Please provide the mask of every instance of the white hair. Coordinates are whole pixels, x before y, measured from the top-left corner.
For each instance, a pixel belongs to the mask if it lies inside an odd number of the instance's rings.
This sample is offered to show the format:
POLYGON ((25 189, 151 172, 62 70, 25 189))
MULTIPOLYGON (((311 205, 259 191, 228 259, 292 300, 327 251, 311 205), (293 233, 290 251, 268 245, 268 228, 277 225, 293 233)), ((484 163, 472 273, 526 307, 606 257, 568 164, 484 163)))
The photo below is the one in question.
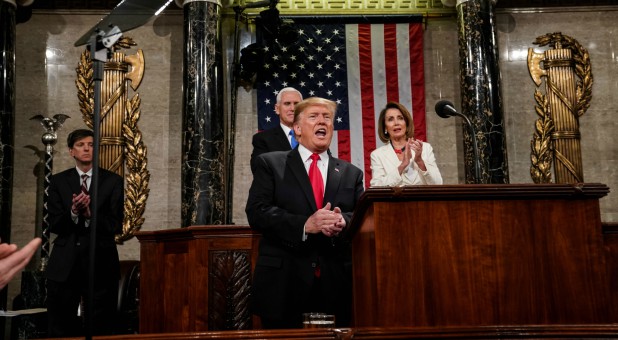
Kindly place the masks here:
POLYGON ((296 89, 292 87, 285 87, 278 92, 276 99, 276 103, 279 104, 281 101, 282 94, 285 92, 295 92, 299 94, 301 102, 303 99, 303 97, 301 92, 296 89))

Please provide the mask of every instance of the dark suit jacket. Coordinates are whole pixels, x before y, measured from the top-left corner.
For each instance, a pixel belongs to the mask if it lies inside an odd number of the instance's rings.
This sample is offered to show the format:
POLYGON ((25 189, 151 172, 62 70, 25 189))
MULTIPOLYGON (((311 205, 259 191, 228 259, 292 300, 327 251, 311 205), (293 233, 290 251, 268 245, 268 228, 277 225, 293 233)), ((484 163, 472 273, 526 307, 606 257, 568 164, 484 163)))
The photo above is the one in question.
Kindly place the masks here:
MULTIPOLYGON (((80 179, 76 169, 72 168, 52 176, 50 181, 48 205, 50 232, 57 234, 47 267, 46 278, 59 282, 66 281, 74 265, 84 264, 83 256, 88 253, 91 227, 86 228, 82 219, 76 225, 71 218, 72 194, 80 194, 80 179)), ((119 280, 119 259, 114 236, 122 229, 124 196, 123 181, 122 176, 100 168, 98 175, 98 203, 96 233, 95 264, 95 280, 119 280)))
MULTIPOLYGON (((351 254, 350 241, 345 233, 341 233, 339 237, 329 238, 322 234, 309 234, 307 240, 302 240, 305 222, 317 209, 308 175, 297 148, 287 152, 274 152, 262 154, 256 158, 253 182, 250 189, 246 209, 247 216, 250 226, 261 233, 258 258, 254 274, 252 300, 253 313, 265 317, 279 319, 295 311, 296 306, 303 303, 303 298, 309 297, 314 278, 314 267, 318 262, 321 270, 321 283, 332 295, 327 297, 336 308, 342 308, 344 313, 349 313, 351 293, 351 254)), ((324 203, 330 202, 332 207, 340 207, 348 226, 353 210, 364 189, 362 181, 363 174, 359 169, 349 163, 330 156, 325 190, 324 203)))
POLYGON ((254 163, 256 158, 261 154, 274 151, 286 151, 291 150, 291 145, 281 126, 276 126, 276 127, 256 133, 253 137, 252 141, 253 149, 251 156, 251 167, 253 173, 254 171, 254 163))

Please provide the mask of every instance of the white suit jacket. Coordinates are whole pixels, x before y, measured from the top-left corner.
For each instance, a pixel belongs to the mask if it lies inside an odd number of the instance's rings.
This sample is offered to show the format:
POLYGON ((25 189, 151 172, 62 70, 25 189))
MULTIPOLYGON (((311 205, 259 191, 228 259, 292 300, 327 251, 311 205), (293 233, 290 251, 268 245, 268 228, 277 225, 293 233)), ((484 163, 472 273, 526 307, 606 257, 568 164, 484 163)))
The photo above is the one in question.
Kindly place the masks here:
MULTIPOLYGON (((370 187, 379 186, 425 185, 442 184, 443 181, 434 156, 433 149, 429 143, 423 142, 422 152, 421 156, 428 171, 422 171, 415 162, 412 160, 400 176, 398 171, 398 167, 401 163, 390 143, 376 149, 370 155, 371 161, 372 177, 370 183, 370 187)), ((412 151, 412 159, 415 157, 414 151, 412 151)))

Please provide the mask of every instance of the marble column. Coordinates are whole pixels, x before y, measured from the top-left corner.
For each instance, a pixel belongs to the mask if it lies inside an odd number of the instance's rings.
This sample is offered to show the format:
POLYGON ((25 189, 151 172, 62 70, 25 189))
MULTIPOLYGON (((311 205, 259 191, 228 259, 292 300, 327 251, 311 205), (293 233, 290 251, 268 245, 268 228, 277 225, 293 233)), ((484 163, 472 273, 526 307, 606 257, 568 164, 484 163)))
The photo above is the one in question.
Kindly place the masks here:
POLYGON ((227 207, 226 193, 225 128, 223 101, 223 74, 221 28, 221 3, 215 0, 184 0, 182 3, 184 14, 183 117, 182 161, 181 222, 183 227, 195 225, 213 225, 224 224, 232 210, 227 207))
MULTIPOLYGON (((0 177, 0 238, 3 243, 10 242, 11 228, 11 204, 13 179, 14 149, 15 89, 15 51, 16 29, 16 4, 14 0, 0 0, 0 177)), ((0 291, 0 309, 6 310, 7 297, 6 289, 0 291)))
POLYGON ((476 183, 475 164, 477 156, 480 163, 480 176, 479 183, 509 183, 506 139, 500 82, 497 39, 495 28, 495 17, 494 12, 495 0, 457 0, 457 6, 459 33, 460 77, 462 113, 470 119, 474 128, 474 136, 468 127, 464 125, 465 177, 466 183, 476 183), (475 154, 472 138, 476 138, 478 148, 475 154))

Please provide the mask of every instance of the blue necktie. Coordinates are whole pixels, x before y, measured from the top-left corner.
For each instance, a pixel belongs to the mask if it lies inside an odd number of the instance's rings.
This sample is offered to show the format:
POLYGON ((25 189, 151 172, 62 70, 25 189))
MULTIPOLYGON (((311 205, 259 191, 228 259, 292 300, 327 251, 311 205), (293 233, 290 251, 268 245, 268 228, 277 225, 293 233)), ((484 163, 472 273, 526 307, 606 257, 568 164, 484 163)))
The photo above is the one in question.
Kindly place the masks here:
POLYGON ((289 134, 291 138, 291 146, 293 150, 298 144, 297 139, 296 141, 295 135, 293 130, 291 130, 290 129, 289 134))

